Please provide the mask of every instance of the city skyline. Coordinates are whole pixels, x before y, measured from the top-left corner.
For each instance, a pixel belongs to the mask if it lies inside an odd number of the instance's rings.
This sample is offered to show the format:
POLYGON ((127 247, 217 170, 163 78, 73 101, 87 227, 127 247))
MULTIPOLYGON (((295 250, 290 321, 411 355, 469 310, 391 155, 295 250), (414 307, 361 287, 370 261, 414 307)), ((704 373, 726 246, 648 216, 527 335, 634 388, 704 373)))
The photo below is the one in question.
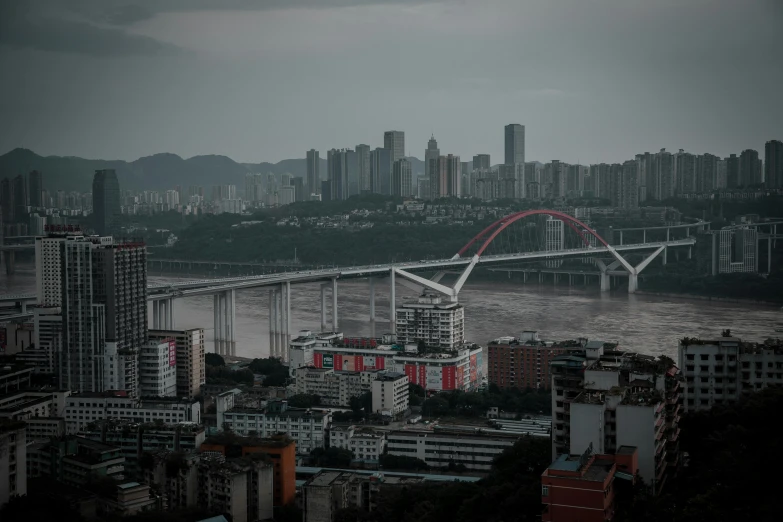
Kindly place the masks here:
POLYGON ((243 162, 274 161, 300 156, 302 148, 327 149, 363 143, 378 147, 382 132, 393 127, 407 132, 407 154, 417 155, 434 131, 443 150, 467 159, 480 152, 503 158, 501 126, 516 120, 528 128, 526 157, 543 162, 553 159, 582 164, 607 162, 662 148, 707 152, 721 156, 748 148, 761 151, 766 140, 780 138, 783 107, 773 103, 776 85, 783 83, 783 71, 775 63, 782 47, 776 32, 783 10, 766 2, 712 2, 708 14, 697 4, 666 1, 631 7, 612 0, 597 6, 571 0, 552 2, 465 1, 455 6, 444 2, 402 1, 373 5, 361 0, 333 2, 302 0, 289 9, 279 2, 248 8, 246 3, 201 1, 188 8, 177 2, 141 2, 134 14, 98 3, 77 12, 52 1, 39 2, 25 12, 2 13, 15 24, 0 35, 0 61, 21 80, 0 86, 0 102, 8 119, 0 138, 0 151, 23 146, 47 154, 131 159, 167 150, 185 157, 218 152, 243 162), (348 54, 359 62, 382 56, 405 65, 406 74, 386 76, 382 82, 354 82, 346 88, 347 66, 336 58, 348 54), (540 48, 540 35, 557 26, 568 36, 540 48), (433 56, 453 66, 429 75, 433 56), (467 36, 481 43, 468 50, 458 43, 467 36), (386 21, 374 31, 367 30, 377 18, 386 21), (722 73, 728 65, 738 72, 728 77, 722 73), (68 35, 81 34, 78 47, 68 35), (657 29, 666 21, 665 38, 657 29), (412 84, 408 75, 423 79, 412 84), (406 39, 397 38, 404 26, 406 39))

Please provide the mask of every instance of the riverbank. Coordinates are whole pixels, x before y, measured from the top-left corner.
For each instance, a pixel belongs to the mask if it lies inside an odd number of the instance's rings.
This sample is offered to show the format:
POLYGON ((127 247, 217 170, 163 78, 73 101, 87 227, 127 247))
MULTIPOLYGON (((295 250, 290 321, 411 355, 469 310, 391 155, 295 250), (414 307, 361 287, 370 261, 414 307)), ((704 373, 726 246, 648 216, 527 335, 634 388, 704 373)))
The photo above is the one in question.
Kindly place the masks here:
POLYGON ((734 303, 741 304, 745 303, 749 304, 770 306, 776 308, 781 306, 781 303, 751 299, 731 298, 698 295, 694 294, 676 293, 670 293, 654 292, 637 290, 636 295, 642 295, 660 297, 684 299, 705 301, 727 303, 734 303))

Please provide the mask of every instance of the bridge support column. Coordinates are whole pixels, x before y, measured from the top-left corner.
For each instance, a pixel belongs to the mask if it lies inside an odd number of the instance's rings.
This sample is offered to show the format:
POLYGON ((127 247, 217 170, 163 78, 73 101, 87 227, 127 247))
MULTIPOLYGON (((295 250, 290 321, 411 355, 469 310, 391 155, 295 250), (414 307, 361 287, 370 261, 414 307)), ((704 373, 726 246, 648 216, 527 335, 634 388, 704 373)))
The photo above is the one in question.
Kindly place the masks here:
MULTIPOLYGON (((667 264, 668 252, 668 248, 664 246, 662 258, 662 264, 665 266, 667 264)), ((667 230, 667 242, 668 240, 668 228, 667 230)))
POLYGON ((629 273, 628 275, 629 279, 628 286, 628 292, 631 293, 635 293, 638 288, 638 275, 633 273, 629 273))
POLYGON ((276 349, 275 344, 275 305, 276 303, 275 290, 269 290, 269 305, 268 309, 269 319, 269 357, 277 357, 276 349))
POLYGON ((321 295, 321 332, 327 332, 327 316, 326 309, 327 311, 326 289, 329 283, 324 283, 320 285, 321 295))
POLYGON ((338 300, 337 279, 335 276, 332 280, 332 323, 333 331, 336 332, 338 331, 338 300))
POLYGON ((222 303, 221 294, 215 294, 213 298, 214 332, 214 353, 218 354, 222 354, 222 340, 223 336, 222 327, 222 315, 221 311, 222 307, 222 303))
POLYGON ((159 302, 160 301, 156 300, 151 303, 153 304, 152 311, 152 329, 160 329, 159 318, 159 302))
POLYGON ((395 272, 393 266, 390 272, 390 296, 389 300, 390 310, 390 327, 391 333, 396 334, 396 295, 395 276, 395 272))
POLYGON ((236 348, 234 328, 235 316, 235 289, 225 291, 223 296, 224 308, 224 329, 223 327, 224 337, 223 341, 224 353, 227 355, 236 356, 236 348))
POLYGON ((643 229, 643 243, 646 243, 646 229, 643 229))
POLYGON ((171 298, 166 300, 167 306, 166 319, 166 330, 173 330, 175 326, 174 315, 173 302, 175 301, 171 298))
POLYGON ((619 231, 620 237, 619 245, 623 245, 623 230, 619 231))
POLYGON ((6 274, 10 276, 15 273, 15 251, 11 250, 5 253, 5 264, 6 274))
POLYGON ((276 353, 278 358, 282 358, 283 346, 283 326, 284 322, 283 293, 282 285, 281 288, 276 291, 276 300, 275 304, 276 314, 276 341, 275 339, 276 353))
POLYGON ((375 280, 371 277, 369 280, 369 288, 370 292, 369 300, 370 330, 370 337, 375 337, 376 324, 375 295, 375 280))
MULTIPOLYGON (((768 263, 767 270, 771 275, 772 270, 771 266, 772 258, 773 240, 771 236, 768 240, 768 263)), ((689 251, 690 253, 690 249, 689 247, 689 251)), ((775 227, 776 229, 776 224, 775 227)))
POLYGON ((692 247, 689 246, 687 252, 687 259, 691 259, 692 257, 692 247))
POLYGON ((284 339, 284 344, 281 353, 282 360, 287 363, 288 359, 288 354, 291 338, 291 285, 290 281, 286 281, 285 286, 285 319, 286 319, 284 327, 285 332, 284 339))
POLYGON ((610 276, 605 272, 600 273, 600 288, 601 292, 609 292, 611 289, 611 281, 610 276))

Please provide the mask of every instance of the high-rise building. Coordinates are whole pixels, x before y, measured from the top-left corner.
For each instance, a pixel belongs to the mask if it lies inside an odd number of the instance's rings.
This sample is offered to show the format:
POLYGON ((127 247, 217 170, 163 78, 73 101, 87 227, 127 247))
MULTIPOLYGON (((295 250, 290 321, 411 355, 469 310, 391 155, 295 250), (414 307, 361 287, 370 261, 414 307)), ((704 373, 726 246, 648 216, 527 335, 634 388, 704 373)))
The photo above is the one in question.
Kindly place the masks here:
POLYGON ((204 331, 202 327, 186 330, 149 330, 149 341, 162 341, 168 339, 173 339, 176 346, 176 396, 182 398, 193 398, 200 394, 200 386, 205 383, 205 352, 204 331))
POLYGON ((562 198, 566 196, 566 171, 567 165, 557 160, 553 160, 544 166, 543 173, 543 183, 546 194, 541 197, 552 198, 562 198))
POLYGON ((620 350, 614 344, 591 340, 581 349, 569 350, 568 354, 557 357, 551 362, 554 433, 552 441, 553 459, 565 454, 579 455, 591 448, 594 452, 604 454, 618 454, 625 445, 638 448, 639 475, 655 494, 660 492, 669 474, 674 474, 681 464, 678 438, 680 413, 678 368, 654 357, 620 350))
POLYGON ((0 482, 0 507, 2 507, 12 499, 18 496, 25 496, 27 492, 27 444, 25 423, 21 421, 0 422, 0 446, 3 450, 0 454, 0 472, 3 478, 0 482))
POLYGON ((437 160, 440 156, 440 151, 438 147, 437 141, 435 140, 434 133, 428 141, 427 149, 425 149, 424 162, 425 176, 431 180, 430 161, 433 159, 437 160))
POLYGON ((384 148, 389 150, 391 154, 391 164, 396 161, 405 157, 405 146, 404 131, 395 131, 393 130, 384 132, 384 148))
POLYGON ((472 169, 483 169, 487 170, 491 169, 490 154, 478 154, 473 156, 472 169))
POLYGON ((412 196, 412 175, 411 164, 409 160, 403 158, 395 162, 393 166, 392 185, 392 193, 397 196, 408 197, 412 196))
POLYGON ((372 193, 390 195, 391 191, 392 163, 391 157, 392 157, 391 151, 385 148, 377 148, 370 153, 370 189, 372 193))
POLYGON ((731 188, 736 188, 742 185, 742 180, 740 174, 740 159, 736 154, 732 154, 727 158, 725 158, 726 164, 726 188, 733 189, 731 188))
POLYGON ((305 193, 304 178, 302 177, 293 177, 292 180, 292 185, 294 189, 294 200, 297 202, 308 201, 307 194, 305 193))
POLYGON ((776 140, 770 140, 765 145, 765 158, 764 162, 765 172, 765 177, 764 181, 766 186, 772 188, 783 188, 783 142, 776 140))
POLYGON ((81 392, 100 392, 108 390, 124 390, 133 395, 138 394, 138 353, 147 339, 146 266, 146 246, 141 243, 116 243, 107 237, 93 238, 69 237, 61 243, 61 282, 64 341, 58 362, 60 387, 81 392))
POLYGON ((348 186, 349 166, 349 154, 355 155, 355 152, 344 149, 339 150, 332 149, 327 152, 328 173, 330 184, 330 196, 332 201, 346 200, 349 196, 348 186))
POLYGON ((43 196, 43 181, 42 172, 34 170, 29 173, 28 179, 29 197, 29 203, 31 207, 36 208, 44 207, 43 196))
POLYGON ((648 178, 646 188, 648 199, 662 200, 670 198, 675 195, 676 184, 674 158, 672 154, 661 148, 660 152, 653 155, 652 168, 652 175, 648 178))
POLYGON ((707 153, 696 157, 696 192, 710 192, 718 189, 718 167, 719 157, 707 153))
POLYGON ((370 154, 371 150, 369 145, 361 144, 355 147, 357 167, 357 186, 355 189, 349 188, 351 194, 368 193, 370 192, 370 154))
POLYGON ((400 305, 396 309, 396 329, 397 340, 400 344, 424 342, 428 347, 455 350, 464 344, 464 307, 456 302, 443 302, 439 296, 425 295, 418 298, 417 302, 400 305))
POLYGON ((740 184, 743 186, 759 186, 762 182, 762 163, 756 150, 746 149, 740 155, 739 161, 740 169, 740 184))
POLYGON ((523 125, 517 124, 510 124, 505 127, 505 160, 504 164, 507 166, 513 166, 513 176, 515 180, 514 189, 514 195, 515 199, 521 199, 525 196, 524 191, 525 187, 524 178, 525 150, 525 129, 523 125))
POLYGON ((96 170, 94 176, 92 189, 93 205, 93 224, 98 235, 108 235, 115 232, 120 214, 120 189, 115 170, 111 169, 104 170, 96 170))
POLYGON ((719 159, 716 166, 716 189, 723 189, 727 188, 728 161, 719 159))
POLYGON ((321 194, 321 188, 320 165, 319 151, 312 149, 306 152, 307 174, 307 190, 312 194, 321 194))
POLYGON ((696 171, 696 156, 685 152, 682 148, 674 156, 674 176, 677 188, 675 192, 678 194, 696 193, 696 182, 697 178, 696 171))
POLYGON ((639 207, 639 171, 636 159, 624 162, 621 168, 617 169, 610 169, 612 191, 611 196, 612 206, 619 208, 631 209, 639 207))
POLYGON ((15 222, 16 214, 16 206, 14 196, 13 184, 12 180, 8 178, 4 178, 0 184, 0 206, 2 210, 2 223, 11 224, 15 222))
POLYGON ((448 196, 457 198, 461 197, 461 166, 460 157, 450 154, 446 157, 447 165, 447 184, 448 196))
POLYGON ((436 199, 448 196, 448 178, 446 158, 444 156, 440 156, 436 159, 430 159, 429 170, 430 173, 429 178, 430 186, 429 193, 430 199, 436 199))
POLYGON ((259 173, 249 173, 245 175, 245 187, 244 200, 250 203, 255 203, 263 201, 264 197, 263 184, 264 176, 259 173))
POLYGON ((17 219, 23 218, 27 212, 27 208, 29 205, 29 197, 28 178, 24 175, 20 174, 14 178, 13 182, 14 200, 16 207, 15 214, 17 219))
POLYGON ((176 368, 177 364, 176 355, 177 350, 176 341, 172 338, 160 340, 149 340, 141 346, 139 357, 139 394, 144 397, 172 397, 177 396, 177 373, 176 368))

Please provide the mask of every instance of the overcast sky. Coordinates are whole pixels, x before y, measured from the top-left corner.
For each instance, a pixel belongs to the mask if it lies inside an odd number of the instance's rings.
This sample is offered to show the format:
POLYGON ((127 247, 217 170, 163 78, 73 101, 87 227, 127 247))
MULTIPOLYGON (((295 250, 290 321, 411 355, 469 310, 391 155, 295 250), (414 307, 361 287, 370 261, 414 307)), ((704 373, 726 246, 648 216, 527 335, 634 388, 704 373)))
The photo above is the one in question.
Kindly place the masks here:
POLYGON ((491 153, 493 164, 503 161, 503 125, 516 122, 526 126, 527 160, 591 163, 623 161, 640 152, 682 148, 695 153, 711 152, 723 156, 751 147, 763 152, 764 141, 783 138, 783 0, 193 0, 0 0, 0 154, 19 146, 41 153, 130 160, 159 152, 172 152, 185 157, 200 154, 224 154, 244 163, 302 157, 308 148, 352 147, 360 143, 382 147, 383 130, 405 130, 407 153, 421 158, 430 133, 434 133, 442 152, 461 155, 465 161, 477 153, 491 153))

